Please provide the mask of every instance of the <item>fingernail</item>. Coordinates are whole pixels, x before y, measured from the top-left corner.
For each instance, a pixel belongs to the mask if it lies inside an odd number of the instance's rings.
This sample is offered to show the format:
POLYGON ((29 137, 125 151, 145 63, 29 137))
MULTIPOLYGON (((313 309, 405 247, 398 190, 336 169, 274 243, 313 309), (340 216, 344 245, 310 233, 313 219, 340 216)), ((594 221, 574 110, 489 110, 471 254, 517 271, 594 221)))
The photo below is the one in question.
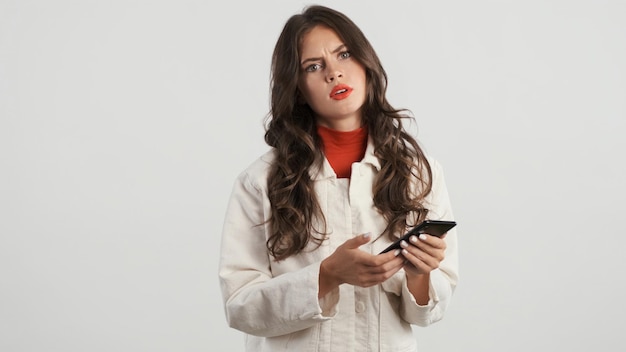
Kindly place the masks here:
POLYGON ((422 240, 426 240, 427 238, 428 237, 424 234, 420 234, 419 238, 422 240))
POLYGON ((400 246, 404 248, 408 246, 408 243, 407 242, 403 240, 402 242, 401 240, 400 246))
POLYGON ((395 249, 394 255, 397 256, 402 252, 400 251, 402 250, 398 249, 396 251, 395 249))
POLYGON ((417 241, 417 237, 415 236, 411 236, 410 239, 411 242, 416 243, 417 241))
POLYGON ((369 239, 371 236, 371 232, 366 232, 368 233, 363 234, 363 236, 365 239, 369 239))

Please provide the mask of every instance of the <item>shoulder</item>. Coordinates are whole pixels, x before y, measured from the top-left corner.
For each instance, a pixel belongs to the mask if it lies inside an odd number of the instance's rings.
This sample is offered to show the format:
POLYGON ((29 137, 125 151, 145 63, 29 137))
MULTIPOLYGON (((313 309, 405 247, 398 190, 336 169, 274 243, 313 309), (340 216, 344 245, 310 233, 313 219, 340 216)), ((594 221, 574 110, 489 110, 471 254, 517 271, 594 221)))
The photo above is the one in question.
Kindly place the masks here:
POLYGON ((443 170, 442 166, 438 160, 432 156, 430 155, 426 155, 426 159, 431 169, 433 176, 433 180, 435 180, 443 174, 443 170))
POLYGON ((444 177, 444 170, 442 164, 436 158, 431 155, 426 155, 426 159, 430 167, 432 175, 432 185, 433 189, 439 188, 443 184, 445 184, 444 177))
POLYGON ((275 150, 272 148, 255 160, 240 173, 237 180, 246 186, 251 187, 259 191, 264 191, 267 187, 267 181, 271 166, 275 158, 275 150))

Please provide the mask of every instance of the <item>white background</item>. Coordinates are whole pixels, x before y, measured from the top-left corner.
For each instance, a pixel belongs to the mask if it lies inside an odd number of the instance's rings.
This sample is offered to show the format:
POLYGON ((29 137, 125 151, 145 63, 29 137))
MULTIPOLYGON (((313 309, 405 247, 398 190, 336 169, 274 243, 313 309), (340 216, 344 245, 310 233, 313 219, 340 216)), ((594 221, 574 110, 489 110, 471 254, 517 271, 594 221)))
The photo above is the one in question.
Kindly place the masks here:
MULTIPOLYGON (((217 279, 218 250, 225 207, 235 176, 265 150, 262 121, 269 108, 269 66, 273 46, 286 19, 307 4, 301 1, 88 1, 0 0, 0 351, 242 351, 243 335, 226 326, 217 279)), ((445 320, 427 328, 415 328, 422 351, 613 351, 626 349, 624 330, 626 280, 624 215, 626 194, 626 2, 604 0, 450 1, 323 1, 348 15, 361 27, 377 51, 390 77, 388 97, 394 106, 410 109, 416 117, 418 137, 428 152, 443 164, 457 220, 460 244, 461 282, 445 320)))

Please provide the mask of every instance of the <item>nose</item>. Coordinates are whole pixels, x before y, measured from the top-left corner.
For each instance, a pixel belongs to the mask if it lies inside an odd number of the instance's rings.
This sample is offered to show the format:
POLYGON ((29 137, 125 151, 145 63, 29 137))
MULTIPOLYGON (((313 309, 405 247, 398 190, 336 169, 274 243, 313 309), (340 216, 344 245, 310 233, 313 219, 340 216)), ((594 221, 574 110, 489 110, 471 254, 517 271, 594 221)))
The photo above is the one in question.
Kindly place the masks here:
POLYGON ((326 82, 330 83, 334 82, 337 78, 339 78, 343 77, 343 74, 337 67, 328 65, 327 68, 326 82))

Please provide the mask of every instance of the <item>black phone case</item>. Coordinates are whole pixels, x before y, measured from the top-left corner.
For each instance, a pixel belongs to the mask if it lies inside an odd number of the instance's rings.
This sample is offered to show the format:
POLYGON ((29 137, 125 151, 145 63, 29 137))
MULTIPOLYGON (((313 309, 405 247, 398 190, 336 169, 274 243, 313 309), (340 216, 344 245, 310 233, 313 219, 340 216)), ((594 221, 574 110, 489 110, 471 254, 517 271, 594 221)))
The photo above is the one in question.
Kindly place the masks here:
POLYGON ((434 236, 441 237, 451 229, 456 226, 456 221, 431 220, 426 220, 421 223, 410 230, 403 236, 378 254, 382 254, 392 250, 401 248, 400 243, 402 240, 409 241, 409 237, 413 235, 418 235, 424 233, 434 236))

